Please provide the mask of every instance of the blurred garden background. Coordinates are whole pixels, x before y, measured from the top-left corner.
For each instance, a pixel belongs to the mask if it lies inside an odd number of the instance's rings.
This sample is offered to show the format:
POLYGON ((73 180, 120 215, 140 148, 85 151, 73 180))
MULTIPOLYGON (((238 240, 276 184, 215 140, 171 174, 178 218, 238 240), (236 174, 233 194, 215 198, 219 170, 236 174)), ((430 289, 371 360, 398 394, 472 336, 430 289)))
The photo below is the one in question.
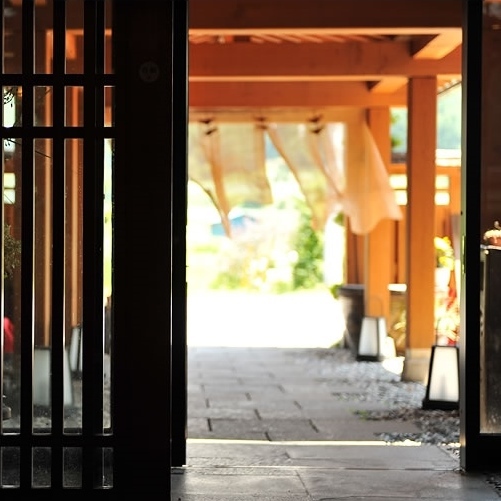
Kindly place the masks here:
MULTIPOLYGON (((232 238, 226 236, 218 213, 210 198, 200 186, 190 181, 188 187, 187 266, 188 300, 188 345, 329 347, 341 342, 345 326, 339 305, 329 288, 344 281, 344 267, 345 232, 342 214, 333 215, 323 229, 315 230, 312 225, 312 217, 297 182, 283 159, 267 138, 266 147, 266 172, 272 191, 273 203, 266 205, 247 204, 233 209, 230 214, 232 238)), ((459 85, 438 97, 437 149, 461 151, 461 86, 459 85)), ((392 109, 392 146, 395 154, 406 154, 407 109, 403 108, 392 109)))
POLYGON ((297 184, 282 158, 272 152, 267 161, 267 172, 273 192, 273 204, 265 206, 241 206, 230 214, 233 232, 231 238, 225 236, 218 213, 207 194, 195 183, 190 182, 188 190, 187 263, 188 299, 188 344, 197 345, 254 346, 279 346, 330 347, 341 339, 344 327, 337 302, 330 292, 328 284, 342 281, 343 273, 344 227, 334 220, 322 232, 312 229, 311 216, 297 184))

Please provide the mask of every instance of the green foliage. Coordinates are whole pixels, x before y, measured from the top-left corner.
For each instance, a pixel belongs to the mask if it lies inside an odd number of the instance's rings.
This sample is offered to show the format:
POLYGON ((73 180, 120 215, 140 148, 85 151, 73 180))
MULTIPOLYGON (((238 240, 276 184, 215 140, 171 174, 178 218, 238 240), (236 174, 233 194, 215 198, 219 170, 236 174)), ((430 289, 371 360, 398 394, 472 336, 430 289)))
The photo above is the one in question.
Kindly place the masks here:
MULTIPOLYGON (((461 133, 462 109, 461 105, 462 93, 461 84, 437 96, 437 148, 446 149, 461 149, 461 133)), ((400 152, 405 152, 407 148, 407 108, 403 107, 391 108, 391 128, 392 150, 400 152)))
POLYGON ((219 272, 216 277, 211 284, 211 288, 216 289, 222 289, 235 290, 243 288, 248 288, 248 284, 245 278, 245 273, 242 273, 242 270, 237 267, 232 268, 234 269, 229 269, 219 272))
POLYGON ((407 147, 407 108, 391 108, 391 129, 390 133, 391 137, 391 145, 393 151, 401 152, 405 152, 407 147))
POLYGON ((330 287, 330 291, 334 298, 337 299, 339 298, 340 294, 340 289, 343 284, 335 284, 330 287))
POLYGON ((454 252, 452 247, 451 240, 446 236, 442 237, 434 237, 434 242, 436 261, 436 267, 445 267, 450 269, 454 269, 454 252))
POLYGON ((4 278, 12 276, 15 268, 20 264, 21 250, 21 242, 13 237, 10 232, 10 226, 6 224, 4 226, 4 278))
POLYGON ((339 225, 342 226, 346 225, 345 224, 345 216, 343 212, 338 212, 334 218, 334 222, 339 225))
POLYGON ((289 292, 291 292, 291 284, 283 281, 278 281, 274 283, 273 282, 271 289, 271 291, 277 294, 281 294, 289 292))
POLYGON ((398 127, 398 123, 403 119, 401 115, 392 110, 391 117, 392 130, 391 137, 391 146, 392 150, 396 150, 403 145, 404 140, 401 129, 397 129, 398 133, 395 133, 395 123, 398 127))
POLYGON ((319 232, 315 231, 312 226, 311 214, 305 205, 299 208, 301 210, 298 230, 293 243, 293 246, 297 254, 297 259, 292 269, 293 290, 312 288, 323 281, 323 240, 319 232))
POLYGON ((194 253, 198 253, 215 254, 220 251, 219 250, 219 246, 216 242, 212 241, 207 241, 209 242, 195 243, 190 246, 190 251, 194 253))
POLYGON ((461 105, 462 93, 461 85, 459 85, 439 95, 437 102, 437 147, 445 149, 461 149, 461 135, 462 109, 461 105))
POLYGON ((237 240, 232 241, 227 247, 225 251, 220 254, 220 259, 219 270, 215 278, 211 283, 211 287, 215 289, 226 289, 233 290, 240 289, 252 291, 258 291, 263 287, 267 279, 267 272, 273 265, 272 260, 265 254, 262 244, 259 240, 237 240))

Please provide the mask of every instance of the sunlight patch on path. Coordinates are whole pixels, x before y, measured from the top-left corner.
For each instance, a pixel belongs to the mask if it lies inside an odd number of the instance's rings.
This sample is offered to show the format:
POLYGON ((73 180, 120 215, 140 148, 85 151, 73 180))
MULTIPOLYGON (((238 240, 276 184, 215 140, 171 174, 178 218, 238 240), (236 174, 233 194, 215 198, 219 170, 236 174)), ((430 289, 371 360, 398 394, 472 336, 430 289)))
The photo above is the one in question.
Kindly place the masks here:
POLYGON ((269 347, 314 347, 328 348, 342 340, 344 323, 339 304, 328 291, 319 291, 305 291, 282 294, 254 293, 235 291, 212 291, 194 292, 188 295, 187 327, 188 331, 188 346, 269 347))

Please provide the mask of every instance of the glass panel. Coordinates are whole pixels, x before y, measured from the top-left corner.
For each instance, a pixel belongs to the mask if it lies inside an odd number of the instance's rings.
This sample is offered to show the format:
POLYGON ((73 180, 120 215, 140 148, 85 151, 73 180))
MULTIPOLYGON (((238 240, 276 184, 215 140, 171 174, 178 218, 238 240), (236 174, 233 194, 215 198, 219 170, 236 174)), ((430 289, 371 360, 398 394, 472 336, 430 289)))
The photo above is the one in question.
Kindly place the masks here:
POLYGON ((51 449, 47 447, 34 447, 32 461, 33 466, 32 485, 37 488, 44 487, 51 487, 51 449))
POLYGON ((52 198, 53 150, 53 143, 51 139, 35 139, 35 176, 34 203, 36 207, 34 221, 34 321, 34 351, 33 386, 34 427, 38 432, 51 428, 51 418, 52 412, 50 400, 50 391, 52 380, 50 369, 50 360, 52 355, 51 342, 51 321, 52 295, 51 266, 53 258, 52 253, 52 215, 51 204, 52 198))
POLYGON ((16 184, 15 173, 4 172, 4 195, 3 199, 5 205, 14 205, 16 200, 16 190, 15 192, 16 184))
POLYGON ((16 200, 17 178, 20 174, 21 162, 21 148, 13 148, 21 142, 18 138, 3 142, 4 176, 4 203, 4 219, 4 273, 3 277, 4 295, 4 339, 3 392, 5 404, 11 409, 11 418, 2 422, 2 427, 11 431, 18 429, 19 422, 20 358, 20 348, 16 333, 20 331, 20 239, 21 233, 20 222, 21 218, 20 205, 16 200))
POLYGON ((104 380, 103 405, 104 411, 103 422, 103 426, 105 430, 111 427, 110 411, 111 393, 111 372, 112 350, 112 327, 111 323, 112 315, 112 259, 113 237, 112 225, 113 221, 112 186, 113 181, 112 176, 112 162, 113 156, 112 152, 113 144, 111 139, 105 140, 104 159, 104 204, 103 213, 104 217, 103 246, 103 280, 104 278, 103 291, 105 300, 104 323, 104 344, 105 350, 103 364, 103 376, 104 380))
POLYGON ((65 101, 66 105, 65 126, 83 126, 83 87, 79 86, 69 86, 65 88, 65 101))
POLYGON ((81 448, 73 447, 64 448, 63 457, 63 486, 69 488, 80 488, 82 485, 82 452, 81 448))
POLYGON ((65 327, 67 348, 69 353, 69 362, 71 374, 73 394, 73 404, 71 412, 65 413, 65 430, 74 432, 82 427, 81 403, 82 399, 82 311, 83 307, 82 296, 82 222, 83 212, 81 188, 83 183, 82 177, 83 169, 83 140, 79 139, 66 140, 65 190, 66 194, 65 239, 65 327))
MULTIPOLYGON (((482 105, 481 130, 486 132, 481 135, 480 194, 480 233, 484 238, 488 236, 499 237, 495 222, 500 220, 501 162, 501 139, 497 133, 501 119, 501 108, 498 104, 499 83, 501 75, 501 66, 499 57, 501 42, 501 3, 487 0, 483 2, 482 55, 482 105)), ((487 240, 481 240, 480 257, 482 268, 482 288, 480 295, 480 432, 488 434, 501 434, 501 363, 501 332, 499 328, 501 316, 499 307, 501 282, 501 249, 498 242, 491 242, 487 240)))
POLYGON ((104 88, 104 107, 105 105, 104 114, 104 127, 110 127, 114 125, 114 120, 112 114, 113 105, 114 99, 114 87, 109 86, 104 88))
POLYGON ((482 250, 480 256, 483 274, 482 281, 483 287, 481 291, 481 328, 480 345, 481 349, 480 390, 480 433, 499 433, 501 429, 501 389, 499 382, 501 378, 499 337, 500 333, 499 329, 501 314, 499 307, 501 284, 501 248, 493 246, 482 250))
POLYGON ((105 73, 109 74, 113 73, 112 52, 112 20, 112 0, 105 0, 105 25, 106 29, 105 36, 105 73))
MULTIPOLYGON (((67 30, 66 39, 66 73, 73 74, 83 74, 83 37, 80 30, 67 30)), ((77 0, 72 0, 69 3, 73 4, 77 0)))
MULTIPOLYGON (((63 486, 66 488, 82 488, 82 449, 78 447, 69 447, 63 449, 63 486)), ((109 488, 113 486, 112 457, 113 453, 111 448, 95 448, 94 464, 96 483, 96 488, 109 488)))
POLYGON ((84 47, 83 38, 84 0, 68 0, 66 10, 67 17, 66 42, 66 73, 71 74, 83 74, 84 47))
POLYGON ((18 487, 20 484, 20 449, 17 447, 0 447, 0 463, 1 485, 4 487, 8 486, 11 487, 18 487))
MULTIPOLYGON (((3 126, 6 127, 20 126, 22 122, 21 118, 22 114, 21 112, 22 104, 21 98, 22 94, 22 88, 18 86, 14 86, 10 87, 3 87, 3 126)), ((8 148, 14 149, 13 144, 7 144, 8 148)), ((8 138, 3 141, 9 143, 8 138)))
POLYGON ((2 57, 4 72, 8 74, 22 74, 22 47, 21 40, 22 24, 21 5, 12 5, 12 3, 6 0, 2 1, 2 14, 4 26, 3 34, 4 38, 4 51, 2 57))
POLYGON ((35 2, 34 21, 35 30, 34 45, 35 73, 47 74, 52 72, 53 38, 53 4, 52 0, 45 0, 42 2, 35 2))
POLYGON ((34 105, 35 107, 33 119, 35 126, 47 126, 49 127, 53 125, 52 110, 52 87, 48 86, 38 86, 34 88, 34 105))
POLYGON ((108 488, 113 487, 113 448, 104 448, 103 451, 103 483, 102 487, 108 488))

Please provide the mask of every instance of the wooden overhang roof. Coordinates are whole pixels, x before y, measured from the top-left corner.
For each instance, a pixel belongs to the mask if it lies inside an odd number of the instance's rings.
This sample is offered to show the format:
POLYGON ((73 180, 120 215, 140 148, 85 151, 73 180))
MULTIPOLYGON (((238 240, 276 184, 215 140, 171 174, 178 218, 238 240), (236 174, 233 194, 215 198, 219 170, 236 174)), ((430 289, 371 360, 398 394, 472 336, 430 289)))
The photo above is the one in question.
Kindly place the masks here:
POLYGON ((191 120, 209 119, 215 115, 225 120, 252 120, 262 115, 268 118, 320 113, 326 118, 330 111, 350 107, 407 106, 407 80, 412 77, 437 77, 437 92, 461 79, 462 0, 189 0, 189 99, 191 120))

